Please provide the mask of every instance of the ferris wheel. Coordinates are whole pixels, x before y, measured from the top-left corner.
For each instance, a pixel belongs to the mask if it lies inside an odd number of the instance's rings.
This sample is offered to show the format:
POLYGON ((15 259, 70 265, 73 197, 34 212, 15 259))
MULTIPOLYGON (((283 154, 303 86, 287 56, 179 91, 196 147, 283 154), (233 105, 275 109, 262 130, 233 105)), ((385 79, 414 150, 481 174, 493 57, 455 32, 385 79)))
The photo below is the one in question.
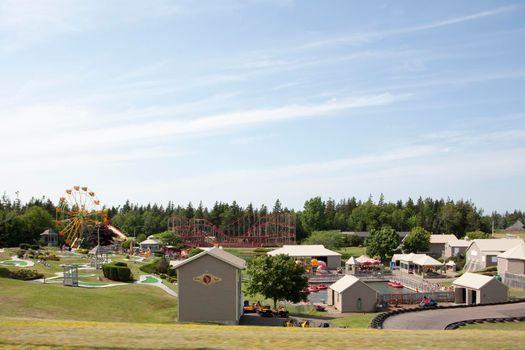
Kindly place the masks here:
POLYGON ((56 223, 59 228, 59 235, 65 238, 66 245, 74 246, 79 244, 82 238, 82 234, 86 228, 97 224, 101 224, 106 217, 106 210, 100 210, 100 202, 93 191, 90 191, 87 187, 75 186, 65 191, 65 195, 59 199, 59 203, 56 209, 56 223))

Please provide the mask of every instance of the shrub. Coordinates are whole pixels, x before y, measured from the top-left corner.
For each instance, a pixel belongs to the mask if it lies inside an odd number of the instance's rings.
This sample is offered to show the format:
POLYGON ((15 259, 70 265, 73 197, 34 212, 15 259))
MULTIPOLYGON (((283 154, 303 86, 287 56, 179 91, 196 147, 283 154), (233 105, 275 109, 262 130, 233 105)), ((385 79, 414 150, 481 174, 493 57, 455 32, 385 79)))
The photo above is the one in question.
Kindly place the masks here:
POLYGON ((156 272, 156 267, 160 259, 161 258, 155 258, 154 260, 147 264, 143 265, 139 267, 140 270, 146 273, 151 274, 156 272))
POLYGON ((123 262, 115 262, 114 265, 116 266, 120 266, 127 267, 127 264, 123 262))
POLYGON ((21 259, 22 258, 24 257, 27 252, 28 251, 24 250, 21 249, 17 251, 17 257, 21 259))
POLYGON ((26 243, 21 243, 19 246, 20 249, 24 250, 28 250, 30 247, 30 245, 26 243))
POLYGON ((160 276, 161 279, 165 279, 168 278, 168 275, 163 273, 161 273, 160 276))
POLYGON ((6 268, 0 267, 0 277, 9 278, 11 277, 10 270, 6 268))
POLYGON ((167 271, 168 276, 173 277, 171 276, 175 276, 177 275, 176 273, 176 269, 170 266, 168 268, 168 273, 167 271))
POLYGON ((171 283, 177 282, 177 277, 175 276, 171 276, 167 278, 167 281, 171 283))
POLYGON ((30 249, 34 250, 38 250, 40 249, 40 245, 36 244, 32 245, 30 245, 30 249))
POLYGON ((188 257, 191 257, 196 255, 204 251, 205 250, 203 250, 199 248, 194 248, 189 252, 188 257))
POLYGON ((161 251, 154 251, 154 253, 153 253, 155 257, 164 257, 165 254, 161 251))
POLYGON ((10 271, 10 277, 14 279, 23 280, 29 280, 40 279, 44 277, 44 275, 34 270, 17 270, 13 271, 10 271))
POLYGON ((89 253, 89 249, 83 248, 79 248, 78 250, 77 248, 77 253, 83 254, 87 254, 89 253))
POLYGON ((160 274, 164 274, 168 273, 169 265, 168 261, 164 258, 160 258, 156 266, 156 272, 160 274))
POLYGON ((125 282, 132 281, 133 277, 131 273, 131 269, 125 263, 121 263, 117 262, 117 263, 104 264, 102 267, 103 273, 105 277, 111 280, 125 282))

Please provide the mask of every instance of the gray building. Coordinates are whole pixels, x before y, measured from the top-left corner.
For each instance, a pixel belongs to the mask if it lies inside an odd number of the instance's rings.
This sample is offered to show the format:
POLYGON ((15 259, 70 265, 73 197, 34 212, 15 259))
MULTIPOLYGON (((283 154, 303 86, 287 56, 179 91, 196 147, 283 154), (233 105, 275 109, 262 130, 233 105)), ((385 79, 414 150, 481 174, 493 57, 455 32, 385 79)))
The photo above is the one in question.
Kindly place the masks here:
POLYGON ((455 235, 451 234, 432 234, 430 237, 430 242, 429 255, 436 257, 440 257, 444 256, 445 252, 445 248, 446 244, 450 242, 456 241, 459 239, 455 235))
POLYGON ((465 254, 472 241, 468 240, 454 240, 445 244, 444 258, 448 258, 450 257, 457 256, 460 254, 465 254))
POLYGON ((328 288, 327 300, 327 304, 332 306, 340 312, 374 312, 377 304, 377 291, 365 283, 354 276, 350 275, 346 275, 340 279, 328 288))
POLYGON ((519 275, 525 275, 525 243, 522 243, 506 251, 498 256, 498 274, 502 277, 505 273, 509 273, 519 275))
POLYGON ((326 248, 322 245, 285 245, 281 248, 279 248, 269 252, 266 254, 273 256, 281 254, 287 255, 299 259, 312 259, 314 258, 320 261, 324 261, 327 265, 327 269, 336 269, 341 267, 341 254, 330 250, 326 248))
POLYGON ((178 316, 180 322, 203 322, 225 324, 238 324, 242 313, 241 270, 245 268, 246 264, 244 260, 226 252, 219 248, 213 248, 202 252, 175 265, 177 271, 179 300, 178 305, 178 316))
POLYGON ((147 239, 139 243, 140 249, 144 251, 147 250, 153 251, 157 251, 160 250, 161 245, 160 242, 154 239, 153 236, 151 236, 147 239))
POLYGON ((503 302, 508 301, 508 287, 493 277, 467 272, 453 282, 456 304, 481 304, 503 302))
POLYGON ((474 239, 466 252, 466 263, 463 271, 478 271, 490 266, 496 266, 498 262, 498 255, 524 242, 523 240, 515 238, 505 238, 503 239, 474 239))

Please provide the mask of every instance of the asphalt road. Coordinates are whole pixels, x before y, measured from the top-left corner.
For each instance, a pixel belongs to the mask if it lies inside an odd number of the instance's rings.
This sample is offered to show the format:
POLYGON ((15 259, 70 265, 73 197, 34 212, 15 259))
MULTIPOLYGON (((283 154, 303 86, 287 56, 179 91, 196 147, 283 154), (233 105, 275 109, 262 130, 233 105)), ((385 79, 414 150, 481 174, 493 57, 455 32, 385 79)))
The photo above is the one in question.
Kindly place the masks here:
POLYGON ((473 319, 488 318, 521 317, 525 316, 525 302, 511 304, 493 305, 464 308, 428 310, 417 312, 410 312, 398 315, 392 316, 386 319, 383 324, 383 329, 412 329, 414 330, 429 329, 443 330, 450 323, 473 319))

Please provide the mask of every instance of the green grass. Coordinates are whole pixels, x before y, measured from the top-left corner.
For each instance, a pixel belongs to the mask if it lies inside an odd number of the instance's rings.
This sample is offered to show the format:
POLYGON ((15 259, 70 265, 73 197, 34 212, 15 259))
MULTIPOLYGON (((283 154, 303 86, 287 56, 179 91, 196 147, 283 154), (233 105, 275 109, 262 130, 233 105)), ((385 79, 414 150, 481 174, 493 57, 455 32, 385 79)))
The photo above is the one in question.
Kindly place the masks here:
POLYGON ((348 259, 352 256, 357 257, 366 254, 366 247, 346 247, 342 248, 336 249, 336 251, 342 254, 342 260, 344 261, 348 259))
POLYGON ((365 314, 352 314, 354 315, 339 318, 329 321, 329 323, 339 326, 343 327, 356 328, 368 328, 370 324, 373 319, 378 313, 367 313, 365 314))
POLYGON ((514 288, 509 288, 509 296, 514 297, 525 297, 525 290, 522 290, 514 288))
POLYGON ((427 349, 442 348, 446 343, 456 350, 473 349, 480 350, 491 349, 516 349, 523 340, 523 331, 473 330, 439 331, 415 331, 356 329, 295 328, 275 327, 220 326, 189 324, 151 324, 90 322, 0 318, 0 347, 14 349, 73 348, 93 349, 97 348, 142 349, 224 349, 232 350, 244 349, 280 349, 373 349, 390 350, 407 349, 427 349))
POLYGON ((65 287, 61 285, 39 284, 14 280, 0 277, 0 316, 10 316, 55 319, 72 320, 106 321, 123 322, 129 321, 136 322, 172 322, 176 320, 177 300, 160 289, 155 287, 144 285, 132 285, 104 288, 85 288, 65 287))
POLYGON ((503 323, 498 322, 494 323, 487 323, 467 325, 460 328, 462 330, 492 330, 513 331, 520 331, 525 332, 525 322, 507 322, 503 323))

